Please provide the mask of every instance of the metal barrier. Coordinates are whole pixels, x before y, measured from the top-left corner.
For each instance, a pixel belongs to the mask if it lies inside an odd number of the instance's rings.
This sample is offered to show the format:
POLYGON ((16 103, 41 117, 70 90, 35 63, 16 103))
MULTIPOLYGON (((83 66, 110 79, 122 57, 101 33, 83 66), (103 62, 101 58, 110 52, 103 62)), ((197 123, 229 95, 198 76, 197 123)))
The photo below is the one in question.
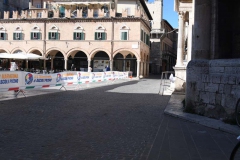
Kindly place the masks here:
POLYGON ((167 85, 166 86, 166 81, 169 80, 169 76, 172 74, 176 74, 175 73, 174 71, 164 71, 166 72, 162 72, 161 77, 160 85, 159 94, 163 95, 163 93, 167 85), (162 89, 162 93, 160 93, 161 91, 162 89))

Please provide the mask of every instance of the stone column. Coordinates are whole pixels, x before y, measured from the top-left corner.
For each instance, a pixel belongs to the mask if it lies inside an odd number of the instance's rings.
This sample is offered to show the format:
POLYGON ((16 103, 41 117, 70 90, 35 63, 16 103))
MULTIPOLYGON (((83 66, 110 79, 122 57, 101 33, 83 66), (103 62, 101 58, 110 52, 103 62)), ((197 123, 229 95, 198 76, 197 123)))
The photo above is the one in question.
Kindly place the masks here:
POLYGON ((188 40, 187 44, 188 42, 187 46, 187 50, 188 48, 187 53, 187 61, 188 63, 191 59, 192 49, 192 33, 193 19, 193 15, 192 14, 194 13, 190 12, 189 13, 189 19, 188 34, 188 40))
POLYGON ((145 71, 144 76, 145 77, 147 77, 147 62, 145 62, 144 65, 144 73, 145 71))
POLYGON ((126 66, 126 60, 124 58, 123 63, 123 72, 125 72, 126 66))
POLYGON ((64 61, 65 61, 64 65, 64 69, 67 70, 67 61, 69 60, 65 59, 64 61))
POLYGON ((91 62, 91 59, 88 59, 88 68, 88 72, 91 72, 89 69, 90 69, 90 66, 92 69, 93 72, 93 66, 91 66, 91 62))
POLYGON ((139 78, 140 76, 140 60, 137 60, 137 73, 136 77, 139 78))
POLYGON ((26 67, 28 70, 28 60, 26 60, 26 67))
POLYGON ((149 77, 149 60, 147 63, 147 77, 149 77))
POLYGON ((143 78, 143 62, 140 62, 140 74, 139 78, 143 78))
POLYGON ((54 58, 55 57, 51 56, 51 70, 53 70, 53 62, 54 58))
POLYGON ((46 69, 46 60, 44 58, 44 66, 43 67, 45 71, 46 69))
POLYGON ((185 13, 183 12, 179 12, 179 26, 178 37, 178 41, 177 56, 177 61, 176 66, 183 66, 183 61, 184 45, 184 29, 185 31, 184 22, 184 17, 185 13))
POLYGON ((113 71, 113 60, 110 60, 110 71, 113 71))

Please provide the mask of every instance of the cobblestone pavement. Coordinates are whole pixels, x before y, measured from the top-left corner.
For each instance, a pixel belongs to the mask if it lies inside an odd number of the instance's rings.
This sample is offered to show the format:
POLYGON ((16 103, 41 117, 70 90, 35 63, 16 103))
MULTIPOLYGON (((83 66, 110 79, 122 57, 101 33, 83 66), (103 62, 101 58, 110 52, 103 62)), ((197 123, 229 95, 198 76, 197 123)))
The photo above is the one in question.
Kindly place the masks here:
POLYGON ((51 94, 40 94, 37 96, 27 96, 27 98, 20 98, 5 100, 0 101, 0 158, 6 160, 43 160, 47 159, 56 160, 62 159, 71 160, 143 160, 147 159, 154 160, 227 160, 236 142, 236 136, 231 134, 216 130, 190 122, 173 117, 164 114, 164 110, 171 96, 162 96, 158 94, 159 90, 159 79, 158 78, 150 78, 137 81, 128 81, 95 88, 63 91, 56 91, 51 94))

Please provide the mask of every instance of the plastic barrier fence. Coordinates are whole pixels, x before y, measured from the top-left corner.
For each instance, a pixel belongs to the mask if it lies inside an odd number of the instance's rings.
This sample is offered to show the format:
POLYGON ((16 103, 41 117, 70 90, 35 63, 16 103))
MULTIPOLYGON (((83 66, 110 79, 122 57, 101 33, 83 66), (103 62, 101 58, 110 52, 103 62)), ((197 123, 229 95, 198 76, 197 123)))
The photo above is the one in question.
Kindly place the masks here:
POLYGON ((76 84, 87 83, 105 81, 111 80, 118 79, 128 78, 128 72, 108 71, 110 72, 86 72, 70 71, 51 74, 37 74, 28 72, 16 71, 1 71, 0 74, 0 92, 3 91, 19 90, 22 89, 22 90, 27 89, 40 88, 56 86, 62 86, 72 84, 76 84))

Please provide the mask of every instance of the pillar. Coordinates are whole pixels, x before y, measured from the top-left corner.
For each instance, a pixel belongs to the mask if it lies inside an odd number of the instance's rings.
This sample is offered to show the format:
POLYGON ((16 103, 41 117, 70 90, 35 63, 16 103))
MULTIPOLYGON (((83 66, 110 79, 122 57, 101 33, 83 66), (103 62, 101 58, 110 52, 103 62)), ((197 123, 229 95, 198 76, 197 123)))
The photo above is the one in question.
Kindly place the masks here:
POLYGON ((125 72, 126 68, 126 59, 124 59, 123 62, 123 72, 125 72))
POLYGON ((28 60, 26 60, 26 67, 28 70, 28 60))
POLYGON ((91 65, 91 59, 88 59, 88 72, 91 72, 90 68, 91 66, 92 70, 93 72, 93 67, 91 65))
POLYGON ((46 60, 44 58, 44 66, 43 67, 45 71, 46 69, 46 60))
POLYGON ((136 77, 139 78, 140 74, 140 60, 137 60, 137 73, 136 77))
POLYGON ((63 60, 65 61, 64 65, 64 69, 67 70, 67 59, 63 60))
POLYGON ((110 71, 113 71, 113 60, 110 60, 110 71))
POLYGON ((179 12, 179 26, 178 37, 178 41, 177 56, 177 61, 176 66, 183 66, 183 61, 184 45, 184 29, 185 31, 184 22, 184 14, 185 16, 184 12, 179 12))
POLYGON ((140 62, 140 78, 143 78, 143 62, 140 62))
POLYGON ((54 57, 52 55, 51 60, 51 70, 53 70, 53 61, 54 57))
POLYGON ((194 13, 190 12, 189 13, 189 19, 188 34, 188 40, 187 44, 188 42, 187 46, 188 50, 187 51, 187 61, 188 63, 191 59, 192 49, 192 34, 193 20, 193 15, 192 14, 194 13))

